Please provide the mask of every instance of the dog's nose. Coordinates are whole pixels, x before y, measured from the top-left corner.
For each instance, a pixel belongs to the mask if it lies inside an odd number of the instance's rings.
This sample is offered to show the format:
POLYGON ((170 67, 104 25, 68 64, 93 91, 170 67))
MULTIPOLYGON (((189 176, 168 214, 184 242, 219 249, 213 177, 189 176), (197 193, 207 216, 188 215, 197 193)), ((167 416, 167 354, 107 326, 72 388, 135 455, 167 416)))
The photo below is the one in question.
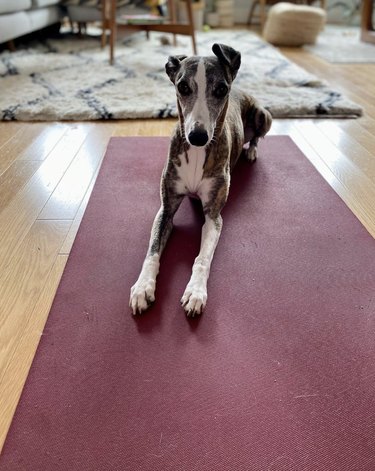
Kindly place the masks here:
POLYGON ((203 146, 207 144, 208 140, 208 135, 206 131, 201 129, 191 131, 188 135, 188 139, 190 143, 191 144, 195 146, 203 146))

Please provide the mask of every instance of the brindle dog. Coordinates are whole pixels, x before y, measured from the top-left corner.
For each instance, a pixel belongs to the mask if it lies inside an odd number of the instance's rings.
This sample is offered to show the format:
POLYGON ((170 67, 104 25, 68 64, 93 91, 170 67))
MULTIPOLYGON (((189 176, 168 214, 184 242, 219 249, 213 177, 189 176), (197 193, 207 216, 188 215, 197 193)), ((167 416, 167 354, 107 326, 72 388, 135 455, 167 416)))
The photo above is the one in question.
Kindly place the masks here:
POLYGON ((166 72, 176 89, 179 120, 171 139, 168 158, 161 179, 161 206, 156 216, 152 227, 149 247, 138 279, 131 289, 130 304, 133 314, 142 313, 155 299, 156 278, 158 274, 161 254, 172 229, 174 215, 185 195, 195 195, 201 199, 205 219, 203 226, 200 251, 194 263, 190 280, 182 297, 181 302, 188 316, 194 316, 202 313, 207 301, 207 283, 212 259, 222 228, 222 218, 220 213, 228 197, 231 171, 241 154, 250 161, 255 161, 257 154, 257 144, 260 137, 264 137, 271 127, 272 118, 269 112, 265 109, 252 97, 240 91, 231 88, 241 63, 241 54, 229 46, 214 44, 212 48, 214 56, 205 57, 195 56, 191 57, 181 56, 169 57, 166 66, 166 72))

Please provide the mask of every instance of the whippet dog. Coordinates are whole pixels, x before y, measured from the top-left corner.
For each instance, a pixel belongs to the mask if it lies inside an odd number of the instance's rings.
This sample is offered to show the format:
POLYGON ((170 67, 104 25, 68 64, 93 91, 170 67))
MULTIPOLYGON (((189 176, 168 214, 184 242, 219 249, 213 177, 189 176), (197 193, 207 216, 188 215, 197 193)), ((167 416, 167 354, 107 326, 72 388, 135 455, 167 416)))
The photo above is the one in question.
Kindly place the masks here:
POLYGON ((214 55, 207 57, 170 56, 165 66, 168 75, 176 90, 179 120, 171 139, 168 158, 161 177, 161 205, 153 223, 148 250, 138 279, 131 289, 129 304, 134 314, 143 313, 155 299, 155 290, 161 255, 173 227, 173 218, 185 195, 195 195, 201 199, 205 220, 202 230, 200 251, 193 264, 191 278, 181 299, 181 303, 188 316, 194 316, 202 313, 207 301, 207 283, 212 259, 218 242, 222 227, 221 211, 228 197, 231 171, 241 154, 251 162, 257 158, 257 144, 260 137, 264 137, 271 127, 272 118, 269 112, 258 104, 254 98, 238 90, 230 89, 242 62, 240 53, 229 46, 214 44, 212 48, 214 55))

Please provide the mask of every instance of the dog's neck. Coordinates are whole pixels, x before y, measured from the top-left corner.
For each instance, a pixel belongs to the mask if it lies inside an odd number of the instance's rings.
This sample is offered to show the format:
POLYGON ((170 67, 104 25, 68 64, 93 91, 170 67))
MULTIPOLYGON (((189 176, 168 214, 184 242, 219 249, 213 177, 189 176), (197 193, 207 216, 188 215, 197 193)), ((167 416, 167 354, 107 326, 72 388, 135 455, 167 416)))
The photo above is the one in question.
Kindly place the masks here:
POLYGON ((226 116, 228 108, 229 102, 229 94, 228 97, 221 113, 220 114, 216 123, 216 125, 213 138, 214 141, 219 142, 220 137, 222 133, 226 116))
POLYGON ((185 132, 184 127, 185 123, 184 118, 179 100, 177 98, 177 105, 178 111, 179 123, 180 133, 182 137, 183 135, 183 140, 187 143, 185 136, 185 132))

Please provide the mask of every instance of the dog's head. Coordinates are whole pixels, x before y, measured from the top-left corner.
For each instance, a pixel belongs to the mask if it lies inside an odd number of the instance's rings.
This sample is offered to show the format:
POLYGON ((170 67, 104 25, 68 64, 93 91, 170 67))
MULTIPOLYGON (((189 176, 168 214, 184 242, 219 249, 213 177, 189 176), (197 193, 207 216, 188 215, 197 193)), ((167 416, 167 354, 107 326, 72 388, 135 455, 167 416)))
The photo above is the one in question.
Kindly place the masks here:
POLYGON ((226 111, 231 85, 237 74, 241 61, 241 54, 232 48, 221 44, 214 44, 211 49, 216 56, 203 57, 195 56, 191 57, 183 56, 170 56, 165 67, 170 79, 175 86, 180 117, 185 137, 189 144, 196 146, 204 146, 211 142, 219 119, 223 119, 223 115, 226 111))

